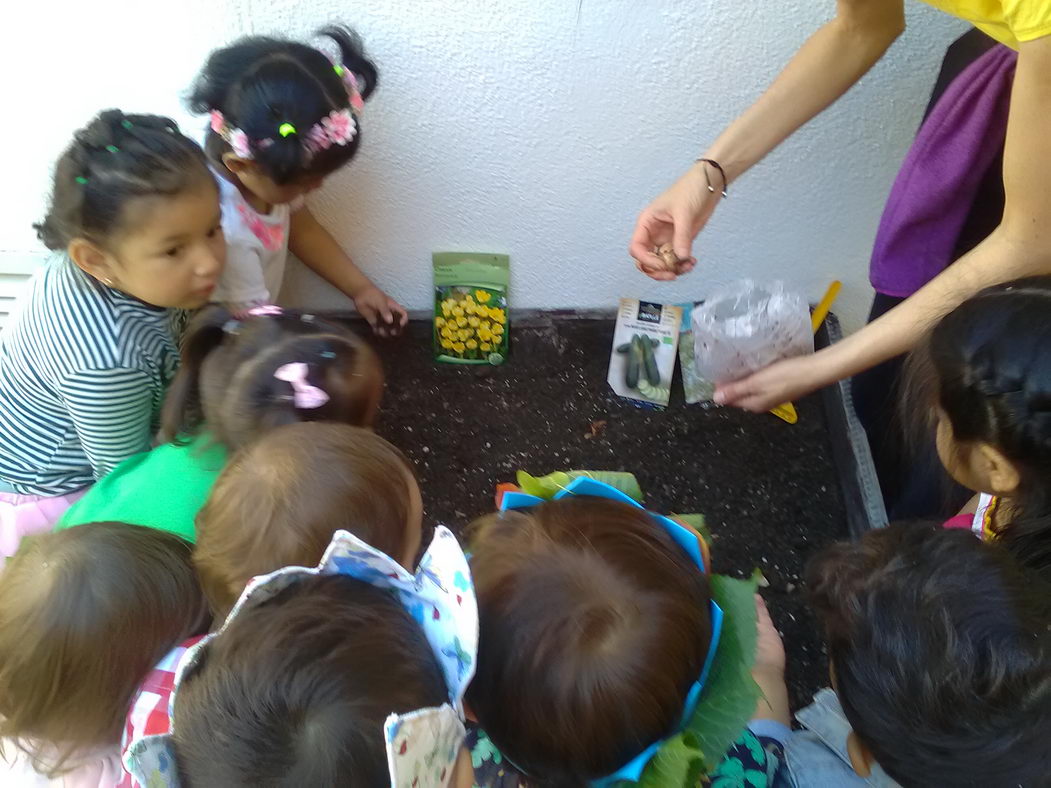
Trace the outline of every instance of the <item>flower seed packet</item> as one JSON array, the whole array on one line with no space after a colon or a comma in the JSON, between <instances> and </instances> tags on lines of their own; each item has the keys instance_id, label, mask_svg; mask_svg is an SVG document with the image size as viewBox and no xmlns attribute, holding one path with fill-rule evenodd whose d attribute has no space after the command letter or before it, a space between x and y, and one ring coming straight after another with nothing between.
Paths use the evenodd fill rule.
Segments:
<instances>
[{"instance_id":1,"label":"flower seed packet","mask_svg":"<svg viewBox=\"0 0 1051 788\"><path fill-rule=\"evenodd\" d=\"M433 270L435 288L434 343L436 360L443 363L500 365L507 359L509 346L508 292L510 281L509 256L496 254L445 252L433 254Z\"/></svg>"}]
</instances>

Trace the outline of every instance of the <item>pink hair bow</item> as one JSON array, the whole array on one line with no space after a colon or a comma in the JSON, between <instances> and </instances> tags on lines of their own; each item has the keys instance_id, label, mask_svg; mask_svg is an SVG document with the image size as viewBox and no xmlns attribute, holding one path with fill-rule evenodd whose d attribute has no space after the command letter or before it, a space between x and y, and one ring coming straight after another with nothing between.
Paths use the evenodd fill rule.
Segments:
<instances>
[{"instance_id":1,"label":"pink hair bow","mask_svg":"<svg viewBox=\"0 0 1051 788\"><path fill-rule=\"evenodd\" d=\"M274 374L274 378L287 382L292 386L294 393L293 400L296 408L305 409L316 409L327 403L330 399L327 393L321 389L309 383L307 379L308 365L301 362L292 362L279 367Z\"/></svg>"}]
</instances>

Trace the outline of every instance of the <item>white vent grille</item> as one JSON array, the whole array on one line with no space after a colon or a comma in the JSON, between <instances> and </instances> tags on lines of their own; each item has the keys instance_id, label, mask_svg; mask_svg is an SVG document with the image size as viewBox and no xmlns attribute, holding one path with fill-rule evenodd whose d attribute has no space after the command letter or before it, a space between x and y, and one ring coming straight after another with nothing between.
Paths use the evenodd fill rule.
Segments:
<instances>
[{"instance_id":1,"label":"white vent grille","mask_svg":"<svg viewBox=\"0 0 1051 788\"><path fill-rule=\"evenodd\" d=\"M18 255L14 253L0 253L0 331L4 327L18 299L22 294L30 277L38 268L41 262L41 258L35 255Z\"/></svg>"}]
</instances>

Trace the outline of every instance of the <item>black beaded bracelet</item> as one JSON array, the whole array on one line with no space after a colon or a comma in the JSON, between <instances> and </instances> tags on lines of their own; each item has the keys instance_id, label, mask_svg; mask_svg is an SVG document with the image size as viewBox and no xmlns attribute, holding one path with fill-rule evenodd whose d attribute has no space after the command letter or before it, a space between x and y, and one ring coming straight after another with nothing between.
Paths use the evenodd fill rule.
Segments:
<instances>
[{"instance_id":1,"label":"black beaded bracelet","mask_svg":"<svg viewBox=\"0 0 1051 788\"><path fill-rule=\"evenodd\" d=\"M707 158L698 158L697 162L709 164L717 170L722 178L723 184L721 191L721 195L724 199L728 196L727 187L728 184L725 172L720 164L715 160ZM715 189L711 184L707 169L704 169L708 191L714 193Z\"/></svg>"}]
</instances>

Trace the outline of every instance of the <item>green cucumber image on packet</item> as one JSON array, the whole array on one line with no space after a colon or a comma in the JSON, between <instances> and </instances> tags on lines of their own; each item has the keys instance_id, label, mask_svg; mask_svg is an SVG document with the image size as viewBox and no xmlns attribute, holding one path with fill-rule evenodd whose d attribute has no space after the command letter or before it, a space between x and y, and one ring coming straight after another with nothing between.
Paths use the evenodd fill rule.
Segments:
<instances>
[{"instance_id":1,"label":"green cucumber image on packet","mask_svg":"<svg viewBox=\"0 0 1051 788\"><path fill-rule=\"evenodd\" d=\"M682 310L677 306L623 298L619 304L607 379L609 385L616 394L629 400L638 406L648 408L664 408L669 404L676 361Z\"/></svg>"}]
</instances>

